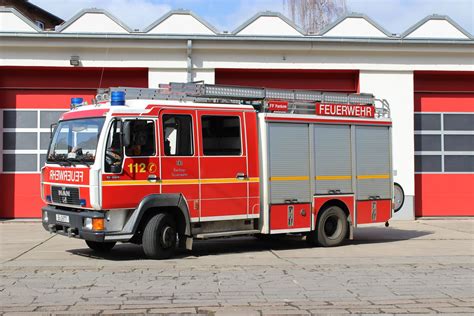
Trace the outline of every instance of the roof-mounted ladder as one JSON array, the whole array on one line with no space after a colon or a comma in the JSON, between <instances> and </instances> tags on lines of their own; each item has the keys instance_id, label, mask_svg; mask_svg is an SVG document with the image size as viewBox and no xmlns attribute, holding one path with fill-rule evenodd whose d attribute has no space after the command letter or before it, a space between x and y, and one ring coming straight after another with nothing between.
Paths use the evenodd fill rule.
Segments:
<instances>
[{"instance_id":1,"label":"roof-mounted ladder","mask_svg":"<svg viewBox=\"0 0 474 316\"><path fill-rule=\"evenodd\" d=\"M97 102L109 100L111 92L116 91L125 91L125 97L129 100L137 99L158 100L167 100L190 101L206 103L217 103L248 104L253 106L256 110L265 112L268 111L268 102L277 100L288 102L288 113L305 114L315 114L315 103L355 104L360 105L375 106L376 110L376 117L390 117L390 109L387 101L377 99L371 94L357 94L326 92L311 90L261 88L255 87L234 86L226 85L213 85L197 82L193 83L180 83L160 84L158 89L146 88L115 87L108 89L99 89L96 98Z\"/></svg>"}]
</instances>

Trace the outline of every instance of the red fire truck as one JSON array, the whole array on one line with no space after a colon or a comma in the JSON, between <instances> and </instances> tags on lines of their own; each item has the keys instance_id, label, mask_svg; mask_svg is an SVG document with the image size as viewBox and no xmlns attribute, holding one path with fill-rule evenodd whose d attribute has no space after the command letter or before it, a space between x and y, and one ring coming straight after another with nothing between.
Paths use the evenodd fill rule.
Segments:
<instances>
[{"instance_id":1,"label":"red fire truck","mask_svg":"<svg viewBox=\"0 0 474 316\"><path fill-rule=\"evenodd\" d=\"M155 89L115 88L99 91L91 105L84 105L82 99L73 98L70 112L65 113L54 127L41 181L42 197L47 206L42 209L43 227L50 232L83 239L95 251L110 251L118 241L142 244L147 257L160 259L172 257L176 246L192 249L193 240L244 235L283 234L304 234L308 242L325 246L335 246L352 237L353 229L360 224L387 222L403 202L403 189L394 185L392 176L391 121L388 103L368 94L347 94L300 90L290 90L214 85L199 83L172 83Z\"/></svg>"}]
</instances>

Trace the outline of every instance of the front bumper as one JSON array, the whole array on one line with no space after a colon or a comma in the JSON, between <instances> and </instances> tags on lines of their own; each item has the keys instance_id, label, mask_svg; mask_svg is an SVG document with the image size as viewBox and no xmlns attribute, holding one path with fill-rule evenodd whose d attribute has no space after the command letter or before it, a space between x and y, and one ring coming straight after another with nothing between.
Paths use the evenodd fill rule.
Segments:
<instances>
[{"instance_id":1,"label":"front bumper","mask_svg":"<svg viewBox=\"0 0 474 316\"><path fill-rule=\"evenodd\" d=\"M72 211L54 207L52 206L47 206L42 208L43 217L42 222L44 229L52 233L55 233L70 237L78 238L91 241L101 242L113 240L119 241L124 241L130 239L130 236L122 236L116 232L98 231L90 230L84 227L84 218L105 218L105 213L96 211L84 210ZM58 221L56 215L63 215L68 216L68 223L64 222ZM47 212L48 221L45 221L45 212Z\"/></svg>"}]
</instances>

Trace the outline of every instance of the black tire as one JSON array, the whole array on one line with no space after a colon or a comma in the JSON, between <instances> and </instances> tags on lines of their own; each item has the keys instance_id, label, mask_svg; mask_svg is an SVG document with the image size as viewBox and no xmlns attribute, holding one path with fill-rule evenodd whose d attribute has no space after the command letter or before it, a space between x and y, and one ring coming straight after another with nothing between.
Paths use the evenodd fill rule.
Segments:
<instances>
[{"instance_id":1,"label":"black tire","mask_svg":"<svg viewBox=\"0 0 474 316\"><path fill-rule=\"evenodd\" d=\"M151 259L166 259L172 257L176 248L177 236L176 226L172 217L167 214L160 213L151 218L146 225L143 235L143 249L147 257Z\"/></svg>"},{"instance_id":2,"label":"black tire","mask_svg":"<svg viewBox=\"0 0 474 316\"><path fill-rule=\"evenodd\" d=\"M315 233L313 239L317 236L317 243L324 247L332 247L340 245L345 239L347 234L348 228L348 224L347 217L345 213L340 207L336 206L329 206L323 210L317 224L317 229Z\"/></svg>"},{"instance_id":3,"label":"black tire","mask_svg":"<svg viewBox=\"0 0 474 316\"><path fill-rule=\"evenodd\" d=\"M100 242L90 241L86 240L86 243L89 248L97 252L104 253L110 252L114 246L115 246L116 242Z\"/></svg>"},{"instance_id":4,"label":"black tire","mask_svg":"<svg viewBox=\"0 0 474 316\"><path fill-rule=\"evenodd\" d=\"M404 191L401 185L397 183L394 183L394 211L395 213L399 211L403 206L405 198ZM398 191L400 196L398 196L399 201L398 199L397 201L397 189Z\"/></svg>"}]
</instances>

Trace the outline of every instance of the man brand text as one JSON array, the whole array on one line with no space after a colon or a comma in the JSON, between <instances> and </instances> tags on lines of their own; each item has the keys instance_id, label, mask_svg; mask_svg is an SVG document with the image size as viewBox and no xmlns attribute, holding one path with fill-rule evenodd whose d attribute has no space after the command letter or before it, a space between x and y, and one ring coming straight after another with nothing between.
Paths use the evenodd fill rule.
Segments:
<instances>
[{"instance_id":1,"label":"man brand text","mask_svg":"<svg viewBox=\"0 0 474 316\"><path fill-rule=\"evenodd\" d=\"M53 181L62 181L75 182L82 183L84 179L83 180L84 176L82 171L62 170L51 170L50 173L50 180Z\"/></svg>"},{"instance_id":2,"label":"man brand text","mask_svg":"<svg viewBox=\"0 0 474 316\"><path fill-rule=\"evenodd\" d=\"M316 110L316 115L331 116L337 116L360 117L368 117L373 118L375 114L375 109L373 106L361 105L332 104L325 104L317 103Z\"/></svg>"}]
</instances>

